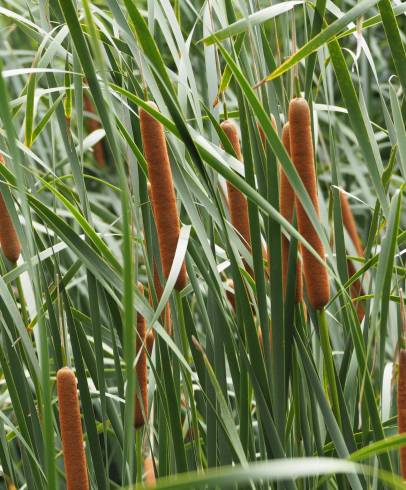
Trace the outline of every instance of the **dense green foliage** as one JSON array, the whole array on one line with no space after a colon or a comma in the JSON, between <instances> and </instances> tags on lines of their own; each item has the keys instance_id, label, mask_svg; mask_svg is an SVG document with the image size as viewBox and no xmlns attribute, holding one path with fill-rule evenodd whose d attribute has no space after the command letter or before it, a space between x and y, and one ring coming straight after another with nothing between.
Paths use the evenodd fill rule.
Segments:
<instances>
[{"instance_id":1,"label":"dense green foliage","mask_svg":"<svg viewBox=\"0 0 406 490\"><path fill-rule=\"evenodd\" d=\"M0 265L0 458L3 488L53 489L66 487L55 383L57 370L68 364L77 375L91 488L104 489L143 484L144 458L152 454L159 488L255 488L320 489L404 488L399 473L399 447L406 442L406 435L398 435L396 397L397 359L406 319L403 307L405 222L402 194L406 171L406 101L405 3L373 0L324 2L245 0L36 0L0 0L0 151L6 163L0 166L0 188L21 242L23 252L15 268L4 258ZM171 275L163 282L156 229L147 189L147 163L144 158L138 113L141 106L160 120L165 128L181 223L181 233ZM297 245L310 246L279 212L278 170L282 167L325 246L332 297L325 311L316 312L308 305L293 302ZM309 101L312 111L321 218L317 214L279 137L287 115L289 99L300 93ZM148 362L149 415L144 428L133 430L134 399L139 390L135 373L137 312L142 314L157 337ZM248 252L230 221L225 181L229 181L248 197L252 253ZM364 258L358 255L343 223L339 190L346 191L364 248ZM244 166L235 159L219 124L229 117L239 124ZM281 234L291 237L286 302L282 290ZM173 288L183 259L187 264L188 284L180 293ZM155 262L165 290L158 302L153 275ZM164 329L162 312L169 301L173 336ZM363 287L353 299L350 293L359 278ZM263 129L267 143L263 147L257 126ZM235 310L227 297L234 287ZM154 99L160 114L145 103ZM270 114L276 117L277 133L272 128ZM366 315L356 315L360 304ZM145 296L135 285L144 284Z\"/></svg>"}]
</instances>

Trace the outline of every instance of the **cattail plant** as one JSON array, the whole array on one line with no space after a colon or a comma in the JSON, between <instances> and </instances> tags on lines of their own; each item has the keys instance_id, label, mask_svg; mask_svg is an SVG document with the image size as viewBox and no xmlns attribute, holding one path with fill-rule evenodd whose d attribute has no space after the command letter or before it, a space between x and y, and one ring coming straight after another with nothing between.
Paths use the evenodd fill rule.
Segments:
<instances>
[{"instance_id":1,"label":"cattail plant","mask_svg":"<svg viewBox=\"0 0 406 490\"><path fill-rule=\"evenodd\" d=\"M398 375L397 398L398 424L398 433L406 433L406 349L401 348L399 354L399 371ZM404 480L406 480L406 446L402 446L400 450L400 463L401 475Z\"/></svg>"},{"instance_id":2,"label":"cattail plant","mask_svg":"<svg viewBox=\"0 0 406 490\"><path fill-rule=\"evenodd\" d=\"M251 251L251 243L247 200L243 193L237 189L229 182L227 182L227 186L231 223L241 236L246 247ZM220 125L229 140L234 150L236 157L240 160L242 160L241 150L237 126L230 120L226 120Z\"/></svg>"},{"instance_id":3,"label":"cattail plant","mask_svg":"<svg viewBox=\"0 0 406 490\"><path fill-rule=\"evenodd\" d=\"M136 363L136 371L138 383L137 382L139 394L136 392L134 426L137 429L143 426L148 412L148 383L147 360L147 355L145 350L147 333L146 330L146 322L144 317L139 312L137 315L137 328L136 351L137 360ZM144 291L143 285L139 284L139 289L142 295Z\"/></svg>"},{"instance_id":4,"label":"cattail plant","mask_svg":"<svg viewBox=\"0 0 406 490\"><path fill-rule=\"evenodd\" d=\"M361 241L356 225L354 217L349 203L346 194L343 192L339 192L342 212L343 222L346 229L349 235L357 253L361 257L363 257L364 253L363 247Z\"/></svg>"},{"instance_id":5,"label":"cattail plant","mask_svg":"<svg viewBox=\"0 0 406 490\"><path fill-rule=\"evenodd\" d=\"M310 111L307 101L302 98L294 98L289 105L289 125L291 158L314 206L317 216L320 215L318 199L312 136ZM313 308L317 310L321 309L329 302L330 292L328 274L325 264L321 263L315 256L304 247L302 247L305 280L309 301ZM325 252L322 242L299 200L296 201L298 229L301 234L324 261Z\"/></svg>"},{"instance_id":6,"label":"cattail plant","mask_svg":"<svg viewBox=\"0 0 406 490\"><path fill-rule=\"evenodd\" d=\"M57 386L59 410L59 417L67 486L67 490L87 490L89 487L87 471L87 466L83 442L83 437L76 376L70 368L64 367L57 372Z\"/></svg>"},{"instance_id":7,"label":"cattail plant","mask_svg":"<svg viewBox=\"0 0 406 490\"><path fill-rule=\"evenodd\" d=\"M157 263L154 257L153 260L153 271L154 287L158 302L159 302L162 296L163 292L163 287L159 276ZM171 304L167 303L164 308L164 312L161 317L163 321L166 332L171 336L172 334L172 329L171 312L170 305ZM148 181L147 189L148 195L152 205L152 194L151 185ZM149 288L149 297L150 303L153 307L153 301L151 291ZM152 335L155 337L154 331L152 329Z\"/></svg>"},{"instance_id":8,"label":"cattail plant","mask_svg":"<svg viewBox=\"0 0 406 490\"><path fill-rule=\"evenodd\" d=\"M0 244L4 255L12 264L16 263L20 255L21 251L21 247L20 242L15 229L11 218L7 209L3 196L0 193ZM0 154L0 163L4 165L4 161Z\"/></svg>"},{"instance_id":9,"label":"cattail plant","mask_svg":"<svg viewBox=\"0 0 406 490\"><path fill-rule=\"evenodd\" d=\"M280 174L280 213L286 220L292 223L295 203L295 194L283 169L281 167ZM282 275L284 295L286 295L286 290L288 267L289 249L290 245L289 241L285 235L282 235ZM296 284L295 299L297 303L301 302L303 299L303 292L302 269L301 260L299 259L296 266ZM282 135L282 142L288 154L290 155L290 140L289 123L286 123L283 128Z\"/></svg>"},{"instance_id":10,"label":"cattail plant","mask_svg":"<svg viewBox=\"0 0 406 490\"><path fill-rule=\"evenodd\" d=\"M100 168L104 167L106 162L105 152L104 147L102 141L98 141L93 148L94 158ZM100 123L92 117L87 118L86 127L89 134L101 128ZM86 111L92 114L95 113L93 105L88 95L86 93L84 96L84 107Z\"/></svg>"},{"instance_id":11,"label":"cattail plant","mask_svg":"<svg viewBox=\"0 0 406 490\"><path fill-rule=\"evenodd\" d=\"M155 486L156 483L154 465L153 460L151 456L147 456L144 460L144 480L146 487Z\"/></svg>"},{"instance_id":12,"label":"cattail plant","mask_svg":"<svg viewBox=\"0 0 406 490\"><path fill-rule=\"evenodd\" d=\"M172 174L164 131L162 124L144 110L140 108L140 119L142 140L146 159L148 166L148 174L151 185L152 203L157 229L160 252L164 276L168 278L175 254L180 232L180 224L176 206L176 198L173 183ZM183 263L176 282L176 289L181 290L186 286L187 278L185 263ZM157 106L153 103L149 102L150 106L157 110Z\"/></svg>"},{"instance_id":13,"label":"cattail plant","mask_svg":"<svg viewBox=\"0 0 406 490\"><path fill-rule=\"evenodd\" d=\"M364 257L364 252L360 237L358 233L354 217L346 195L344 192L340 192L340 200L343 220L344 226L348 233L359 257ZM364 292L360 280L358 278L351 287L351 293L352 299L364 294ZM360 321L363 319L365 312L362 304L358 301L356 308L357 314ZM348 271L350 276L354 275L356 271L353 261L347 260Z\"/></svg>"}]
</instances>

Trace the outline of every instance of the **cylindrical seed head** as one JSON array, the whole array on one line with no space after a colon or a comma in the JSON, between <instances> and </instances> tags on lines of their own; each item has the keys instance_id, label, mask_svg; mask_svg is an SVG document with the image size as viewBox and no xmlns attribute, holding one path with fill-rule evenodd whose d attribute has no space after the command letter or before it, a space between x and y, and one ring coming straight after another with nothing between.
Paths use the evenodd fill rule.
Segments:
<instances>
[{"instance_id":1,"label":"cylindrical seed head","mask_svg":"<svg viewBox=\"0 0 406 490\"><path fill-rule=\"evenodd\" d=\"M176 204L176 199L164 130L162 124L144 110L140 108L140 117L141 133L145 156L148 166L148 175L151 186L152 203L156 222L160 252L164 276L168 278L172 265L175 254L180 232L180 224ZM187 279L185 263L183 263L176 282L176 289L181 290L186 286ZM151 107L157 109L156 105L150 102Z\"/></svg>"},{"instance_id":2,"label":"cylindrical seed head","mask_svg":"<svg viewBox=\"0 0 406 490\"><path fill-rule=\"evenodd\" d=\"M15 229L11 218L7 209L3 196L0 193L0 242L3 253L6 258L12 263L16 263L21 253L21 247L20 242ZM0 164L4 164L4 159L0 156Z\"/></svg>"},{"instance_id":3,"label":"cylindrical seed head","mask_svg":"<svg viewBox=\"0 0 406 490\"><path fill-rule=\"evenodd\" d=\"M57 372L57 385L60 427L66 476L67 490L88 490L89 486L88 481L87 466L83 442L83 434L82 429L76 377L72 370L65 366Z\"/></svg>"},{"instance_id":4,"label":"cylindrical seed head","mask_svg":"<svg viewBox=\"0 0 406 490\"><path fill-rule=\"evenodd\" d=\"M280 212L285 219L291 223L292 223L295 203L295 194L283 169L281 167L280 174ZM286 289L288 270L288 263L290 243L286 236L282 234L282 273L284 296L286 296ZM302 263L298 258L296 268L296 286L295 299L297 303L301 302L303 298ZM288 154L290 155L290 146L289 123L286 123L283 128L282 135L282 142ZM299 246L297 250L301 250Z\"/></svg>"},{"instance_id":5,"label":"cylindrical seed head","mask_svg":"<svg viewBox=\"0 0 406 490\"><path fill-rule=\"evenodd\" d=\"M229 182L227 182L228 197L230 209L231 222L242 238L247 248L250 249L250 233L248 213L248 204L245 196ZM240 143L237 126L232 120L227 120L220 124L222 129L223 130L230 142L238 159L242 161L242 157Z\"/></svg>"},{"instance_id":6,"label":"cylindrical seed head","mask_svg":"<svg viewBox=\"0 0 406 490\"><path fill-rule=\"evenodd\" d=\"M289 105L289 118L290 144L292 160L313 204L317 216L320 216L316 181L313 146L310 111L308 104L304 98L294 98ZM325 266L303 246L302 253L307 294L312 307L317 310L322 308L328 303L330 296L330 291L328 273ZM323 244L308 216L298 199L296 201L298 228L301 234L324 261L325 253Z\"/></svg>"}]
</instances>

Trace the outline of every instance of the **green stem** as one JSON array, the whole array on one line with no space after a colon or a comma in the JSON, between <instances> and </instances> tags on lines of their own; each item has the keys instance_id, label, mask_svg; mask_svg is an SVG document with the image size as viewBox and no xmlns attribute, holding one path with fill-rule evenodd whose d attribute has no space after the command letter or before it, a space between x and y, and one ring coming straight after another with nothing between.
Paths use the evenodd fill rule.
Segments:
<instances>
[{"instance_id":1,"label":"green stem","mask_svg":"<svg viewBox=\"0 0 406 490\"><path fill-rule=\"evenodd\" d=\"M193 436L192 439L195 445L196 461L201 470L203 467L202 450L200 442L198 418L197 410L194 395L192 378L188 372L183 372L184 379L189 397L188 403L191 411L191 423ZM188 342L185 319L183 300L180 294L176 291L176 302L177 306L179 327L180 331L179 333L184 357L188 360Z\"/></svg>"},{"instance_id":2,"label":"green stem","mask_svg":"<svg viewBox=\"0 0 406 490\"><path fill-rule=\"evenodd\" d=\"M332 404L333 411L339 425L341 428L341 419L338 395L335 372L332 350L329 335L328 324L324 308L318 312L318 320L320 332L321 347L323 352L324 361Z\"/></svg>"},{"instance_id":3,"label":"green stem","mask_svg":"<svg viewBox=\"0 0 406 490\"><path fill-rule=\"evenodd\" d=\"M136 480L137 484L142 482L142 465L143 461L142 454L142 428L140 428L136 430L136 465L137 471Z\"/></svg>"},{"instance_id":4,"label":"green stem","mask_svg":"<svg viewBox=\"0 0 406 490\"><path fill-rule=\"evenodd\" d=\"M27 327L29 323L29 317L28 313L25 299L21 282L21 280L20 276L18 276L15 281L16 281L16 284L18 292L18 296L20 304L22 318L25 326Z\"/></svg>"}]
</instances>

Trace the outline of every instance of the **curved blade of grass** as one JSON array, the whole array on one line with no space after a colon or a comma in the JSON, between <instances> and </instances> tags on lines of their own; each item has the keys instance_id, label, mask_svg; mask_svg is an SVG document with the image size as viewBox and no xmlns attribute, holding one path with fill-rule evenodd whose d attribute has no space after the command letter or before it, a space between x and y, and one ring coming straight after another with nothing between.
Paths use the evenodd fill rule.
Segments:
<instances>
[{"instance_id":1,"label":"curved blade of grass","mask_svg":"<svg viewBox=\"0 0 406 490\"><path fill-rule=\"evenodd\" d=\"M393 9L392 4L390 0L380 0L378 3L380 13L385 32L391 52L392 57L396 70L398 76L405 94L406 92L406 53Z\"/></svg>"},{"instance_id":2,"label":"curved blade of grass","mask_svg":"<svg viewBox=\"0 0 406 490\"><path fill-rule=\"evenodd\" d=\"M350 73L348 69L340 46L337 40L334 40L329 43L329 48L331 59L340 89L342 95L346 106L351 124L356 135L364 155L365 162L367 166L377 194L380 203L384 213L387 217L389 210L388 203L382 183L380 172L382 164L375 156L380 154L373 151L376 143L369 135L365 120L355 90Z\"/></svg>"},{"instance_id":3,"label":"curved blade of grass","mask_svg":"<svg viewBox=\"0 0 406 490\"><path fill-rule=\"evenodd\" d=\"M330 41L342 31L348 24L364 14L367 11L379 1L377 0L364 0L359 2L343 16L335 21L323 30L316 36L309 41L272 72L263 82L272 80L284 74L305 58L322 46Z\"/></svg>"},{"instance_id":4,"label":"curved blade of grass","mask_svg":"<svg viewBox=\"0 0 406 490\"><path fill-rule=\"evenodd\" d=\"M305 3L301 0L295 1L285 1L260 10L227 26L226 28L219 30L212 34L204 38L199 41L209 45L220 42L232 36L245 32L255 26L265 23L265 22L291 10L297 5Z\"/></svg>"},{"instance_id":5,"label":"curved blade of grass","mask_svg":"<svg viewBox=\"0 0 406 490\"><path fill-rule=\"evenodd\" d=\"M331 458L293 458L289 460L277 460L259 463L251 463L247 468L238 466L209 470L206 474L192 473L174 478L160 479L155 488L159 490L180 490L192 487L203 488L209 485L219 485L223 488L231 488L237 483L243 485L252 482L271 481L285 481L290 478L302 479L307 477L334 474L341 474L354 475L358 473L365 472L373 475L374 467L362 466L348 461ZM391 488L400 490L404 488L403 482L398 478L388 473L380 472L377 476ZM134 490L141 490L144 486L139 485L134 487Z\"/></svg>"}]
</instances>

